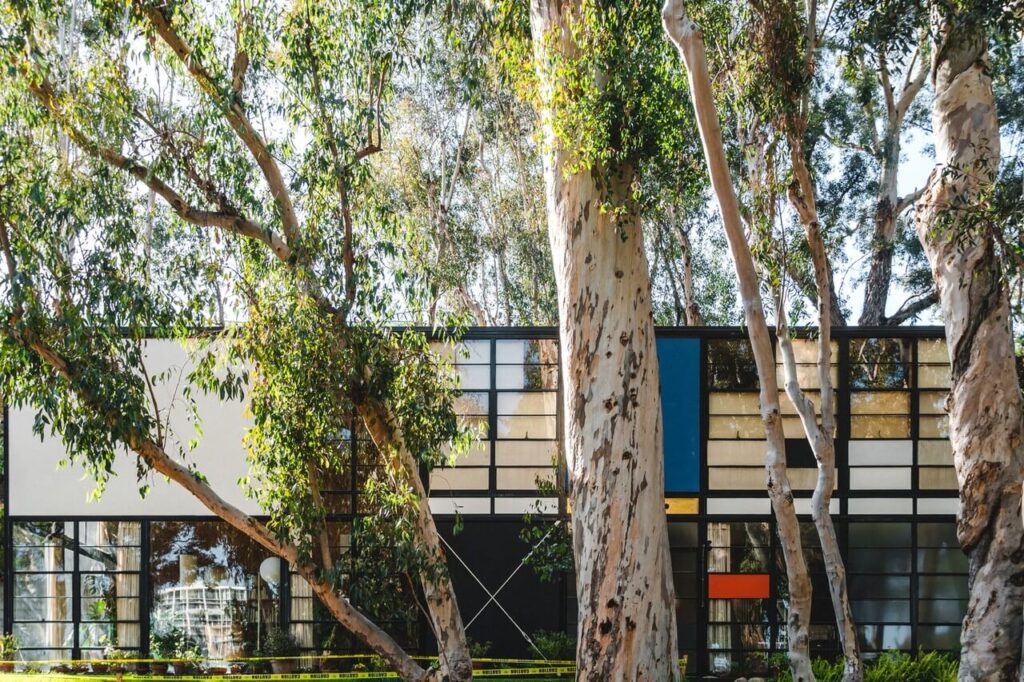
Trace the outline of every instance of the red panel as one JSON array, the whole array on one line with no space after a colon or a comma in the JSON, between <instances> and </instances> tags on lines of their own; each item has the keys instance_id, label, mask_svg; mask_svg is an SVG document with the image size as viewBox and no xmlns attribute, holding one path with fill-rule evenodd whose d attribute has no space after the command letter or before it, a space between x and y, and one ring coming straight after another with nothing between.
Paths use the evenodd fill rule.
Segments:
<instances>
[{"instance_id":1,"label":"red panel","mask_svg":"<svg viewBox=\"0 0 1024 682\"><path fill-rule=\"evenodd\" d=\"M708 597L712 599L756 599L769 597L769 575L765 574L708 574Z\"/></svg>"}]
</instances>

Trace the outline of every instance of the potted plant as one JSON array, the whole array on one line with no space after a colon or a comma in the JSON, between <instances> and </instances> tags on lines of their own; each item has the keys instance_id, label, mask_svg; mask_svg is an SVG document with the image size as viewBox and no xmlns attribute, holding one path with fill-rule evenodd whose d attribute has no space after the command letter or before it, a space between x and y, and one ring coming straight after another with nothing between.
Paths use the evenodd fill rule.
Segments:
<instances>
[{"instance_id":1,"label":"potted plant","mask_svg":"<svg viewBox=\"0 0 1024 682\"><path fill-rule=\"evenodd\" d=\"M169 659L173 658L182 634L180 630L173 628L164 632L154 632L150 637L150 655L152 659L149 668L154 675L166 675L169 667Z\"/></svg>"},{"instance_id":2,"label":"potted plant","mask_svg":"<svg viewBox=\"0 0 1024 682\"><path fill-rule=\"evenodd\" d=\"M116 673L134 672L134 664L125 662L135 658L135 653L132 651L121 649L108 645L104 651L104 660L107 662L109 671Z\"/></svg>"},{"instance_id":3,"label":"potted plant","mask_svg":"<svg viewBox=\"0 0 1024 682\"><path fill-rule=\"evenodd\" d=\"M300 650L298 642L292 633L288 630L280 628L273 628L266 635L263 645L263 652L270 659L271 667L274 674L290 674L294 672L296 667L296 659Z\"/></svg>"},{"instance_id":4,"label":"potted plant","mask_svg":"<svg viewBox=\"0 0 1024 682\"><path fill-rule=\"evenodd\" d=\"M186 675L194 673L203 659L199 644L196 640L186 633L182 633L178 640L174 655L173 667L175 675Z\"/></svg>"},{"instance_id":5,"label":"potted plant","mask_svg":"<svg viewBox=\"0 0 1024 682\"><path fill-rule=\"evenodd\" d=\"M12 672L14 669L14 662L19 646L16 636L12 634L0 635L0 672Z\"/></svg>"}]
</instances>

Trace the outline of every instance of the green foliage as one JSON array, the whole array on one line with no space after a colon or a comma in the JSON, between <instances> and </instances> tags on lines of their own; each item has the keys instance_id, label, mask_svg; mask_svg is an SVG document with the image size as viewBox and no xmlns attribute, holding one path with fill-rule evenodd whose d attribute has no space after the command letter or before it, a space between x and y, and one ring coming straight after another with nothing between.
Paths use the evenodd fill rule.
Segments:
<instances>
[{"instance_id":1,"label":"green foliage","mask_svg":"<svg viewBox=\"0 0 1024 682\"><path fill-rule=\"evenodd\" d=\"M20 647L19 642L16 636L12 634L0 634L0 660L14 660L16 654Z\"/></svg>"},{"instance_id":2,"label":"green foliage","mask_svg":"<svg viewBox=\"0 0 1024 682\"><path fill-rule=\"evenodd\" d=\"M563 632L557 631L538 630L530 636L540 653L548 660L575 660L576 652L576 638Z\"/></svg>"},{"instance_id":3,"label":"green foliage","mask_svg":"<svg viewBox=\"0 0 1024 682\"><path fill-rule=\"evenodd\" d=\"M290 630L285 628L276 627L268 630L264 638L262 645L262 654L268 657L293 657L298 655L300 651L299 643Z\"/></svg>"},{"instance_id":4,"label":"green foliage","mask_svg":"<svg viewBox=\"0 0 1024 682\"><path fill-rule=\"evenodd\" d=\"M955 660L944 654L922 651L916 656L898 652L887 652L880 655L877 659L866 664L864 676L865 682L956 682L958 665ZM816 679L820 682L840 682L843 677L844 664L841 659L834 662L818 659L813 662L813 669ZM788 682L791 678L788 670L779 675L778 682Z\"/></svg>"}]
</instances>

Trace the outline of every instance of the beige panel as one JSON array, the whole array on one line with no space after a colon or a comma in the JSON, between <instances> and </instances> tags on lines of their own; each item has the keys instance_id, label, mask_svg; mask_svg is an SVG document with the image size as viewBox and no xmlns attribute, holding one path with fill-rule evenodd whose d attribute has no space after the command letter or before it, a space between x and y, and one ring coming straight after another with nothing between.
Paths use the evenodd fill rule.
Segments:
<instances>
[{"instance_id":1,"label":"beige panel","mask_svg":"<svg viewBox=\"0 0 1024 682\"><path fill-rule=\"evenodd\" d=\"M791 345L795 359L798 364L815 364L817 360L818 350L818 343L816 339L791 339ZM831 343L832 359L832 364L836 365L839 351L837 341L833 340ZM776 343L776 355L778 364L782 364L782 353L778 343Z\"/></svg>"},{"instance_id":2,"label":"beige panel","mask_svg":"<svg viewBox=\"0 0 1024 682\"><path fill-rule=\"evenodd\" d=\"M489 419L487 415L470 415L460 417L460 420L465 427L473 430L474 435L480 439L488 439Z\"/></svg>"},{"instance_id":3,"label":"beige panel","mask_svg":"<svg viewBox=\"0 0 1024 682\"><path fill-rule=\"evenodd\" d=\"M779 391L779 397L780 407L782 415L797 415L797 411L785 391ZM804 391L806 397L814 404L816 413L820 416L821 412L821 404L820 391L816 390L812 391ZM833 399L833 413L835 414L838 409L838 401Z\"/></svg>"},{"instance_id":4,"label":"beige panel","mask_svg":"<svg viewBox=\"0 0 1024 682\"><path fill-rule=\"evenodd\" d=\"M850 438L875 439L899 439L908 438L910 434L909 418L905 417L866 415L851 417Z\"/></svg>"},{"instance_id":5,"label":"beige panel","mask_svg":"<svg viewBox=\"0 0 1024 682\"><path fill-rule=\"evenodd\" d=\"M742 466L763 466L766 447L764 441L747 441L726 440L722 441L707 441L707 457L709 466L737 465Z\"/></svg>"},{"instance_id":6,"label":"beige panel","mask_svg":"<svg viewBox=\"0 0 1024 682\"><path fill-rule=\"evenodd\" d=\"M557 392L499 392L497 398L497 409L499 415L555 415L557 410Z\"/></svg>"},{"instance_id":7,"label":"beige panel","mask_svg":"<svg viewBox=\"0 0 1024 682\"><path fill-rule=\"evenodd\" d=\"M850 488L856 490L883 490L887 489L898 490L909 489L911 485L911 468L905 467L856 467L849 470L850 482Z\"/></svg>"},{"instance_id":8,"label":"beige panel","mask_svg":"<svg viewBox=\"0 0 1024 682\"><path fill-rule=\"evenodd\" d=\"M919 421L919 438L932 438L937 439L949 437L949 417L944 415L943 416L925 417L921 417Z\"/></svg>"},{"instance_id":9,"label":"beige panel","mask_svg":"<svg viewBox=\"0 0 1024 682\"><path fill-rule=\"evenodd\" d=\"M557 441L497 441L495 445L495 463L500 466L515 465L528 465L551 466L555 461L557 450Z\"/></svg>"},{"instance_id":10,"label":"beige panel","mask_svg":"<svg viewBox=\"0 0 1024 682\"><path fill-rule=\"evenodd\" d=\"M817 477L817 468L791 468L787 471L792 489L797 490L809 491L814 489Z\"/></svg>"},{"instance_id":11,"label":"beige panel","mask_svg":"<svg viewBox=\"0 0 1024 682\"><path fill-rule=\"evenodd\" d=\"M764 429L759 416L711 416L709 420L708 438L713 439L726 439L735 438L764 439Z\"/></svg>"},{"instance_id":12,"label":"beige panel","mask_svg":"<svg viewBox=\"0 0 1024 682\"><path fill-rule=\"evenodd\" d=\"M767 515L771 513L770 502L766 493L763 497L749 498L709 498L706 503L707 513L711 515L730 515L734 514L753 515Z\"/></svg>"},{"instance_id":13,"label":"beige panel","mask_svg":"<svg viewBox=\"0 0 1024 682\"><path fill-rule=\"evenodd\" d=\"M799 515L810 515L812 512L812 500L809 498L796 498L794 501L795 512ZM830 500L829 507L829 513L833 515L838 514L840 510L839 500L834 498Z\"/></svg>"},{"instance_id":14,"label":"beige panel","mask_svg":"<svg viewBox=\"0 0 1024 682\"><path fill-rule=\"evenodd\" d=\"M757 490L764 489L766 484L766 473L763 467L713 467L708 469L708 484L710 490Z\"/></svg>"},{"instance_id":15,"label":"beige panel","mask_svg":"<svg viewBox=\"0 0 1024 682\"><path fill-rule=\"evenodd\" d=\"M919 465L941 465L952 466L953 462L953 456L951 444L948 440L922 440L918 442L918 461Z\"/></svg>"},{"instance_id":16,"label":"beige panel","mask_svg":"<svg viewBox=\"0 0 1024 682\"><path fill-rule=\"evenodd\" d=\"M959 513L960 502L958 498L918 498L917 503L917 513L924 515L955 515Z\"/></svg>"},{"instance_id":17,"label":"beige panel","mask_svg":"<svg viewBox=\"0 0 1024 682\"><path fill-rule=\"evenodd\" d=\"M948 395L948 391L921 391L919 395L919 410L921 414L946 414L945 405L945 401Z\"/></svg>"},{"instance_id":18,"label":"beige panel","mask_svg":"<svg viewBox=\"0 0 1024 682\"><path fill-rule=\"evenodd\" d=\"M446 491L451 490L486 490L489 486L489 468L456 467L452 468L434 469L430 475L430 486L432 490Z\"/></svg>"},{"instance_id":19,"label":"beige panel","mask_svg":"<svg viewBox=\"0 0 1024 682\"><path fill-rule=\"evenodd\" d=\"M910 410L910 393L902 391L875 392L871 391L857 391L851 392L850 401L851 414L879 414L884 415L907 414Z\"/></svg>"},{"instance_id":20,"label":"beige panel","mask_svg":"<svg viewBox=\"0 0 1024 682\"><path fill-rule=\"evenodd\" d=\"M852 515L908 515L913 513L913 500L908 498L904 499L898 498L849 498L848 503L848 513Z\"/></svg>"},{"instance_id":21,"label":"beige panel","mask_svg":"<svg viewBox=\"0 0 1024 682\"><path fill-rule=\"evenodd\" d=\"M758 392L711 392L709 396L709 415L760 415Z\"/></svg>"},{"instance_id":22,"label":"beige panel","mask_svg":"<svg viewBox=\"0 0 1024 682\"><path fill-rule=\"evenodd\" d=\"M783 417L782 421L784 436L789 439L799 439L807 437L799 417L793 416L791 417Z\"/></svg>"},{"instance_id":23,"label":"beige panel","mask_svg":"<svg viewBox=\"0 0 1024 682\"><path fill-rule=\"evenodd\" d=\"M497 432L498 438L513 439L554 439L557 434L557 421L555 416L500 416L497 422Z\"/></svg>"},{"instance_id":24,"label":"beige panel","mask_svg":"<svg viewBox=\"0 0 1024 682\"><path fill-rule=\"evenodd\" d=\"M889 466L900 465L911 466L913 459L913 440L871 440L869 441L849 441L848 459L850 466L869 466L874 465Z\"/></svg>"},{"instance_id":25,"label":"beige panel","mask_svg":"<svg viewBox=\"0 0 1024 682\"><path fill-rule=\"evenodd\" d=\"M951 381L950 367L947 365L920 365L918 368L918 383L919 387L924 388L932 387L939 388L949 388Z\"/></svg>"},{"instance_id":26,"label":"beige panel","mask_svg":"<svg viewBox=\"0 0 1024 682\"><path fill-rule=\"evenodd\" d=\"M432 513L438 515L471 514L475 515L480 514L490 514L490 497L478 498L461 498L433 497L429 499L429 506Z\"/></svg>"},{"instance_id":27,"label":"beige panel","mask_svg":"<svg viewBox=\"0 0 1024 682\"><path fill-rule=\"evenodd\" d=\"M497 468L497 490L533 490L538 489L537 478L550 482L554 480L555 472L551 467L532 467L528 468Z\"/></svg>"},{"instance_id":28,"label":"beige panel","mask_svg":"<svg viewBox=\"0 0 1024 682\"><path fill-rule=\"evenodd\" d=\"M919 487L924 490L958 490L958 485L955 472L954 467L921 467L919 470Z\"/></svg>"},{"instance_id":29,"label":"beige panel","mask_svg":"<svg viewBox=\"0 0 1024 682\"><path fill-rule=\"evenodd\" d=\"M453 465L456 466L486 466L490 464L490 443L487 441L474 441L466 452L458 455ZM450 455L451 451L450 447L445 445L442 450L446 455Z\"/></svg>"},{"instance_id":30,"label":"beige panel","mask_svg":"<svg viewBox=\"0 0 1024 682\"><path fill-rule=\"evenodd\" d=\"M558 498L532 498L510 497L496 497L494 500L495 514L512 514L520 516L529 513L554 514L558 512Z\"/></svg>"},{"instance_id":31,"label":"beige panel","mask_svg":"<svg viewBox=\"0 0 1024 682\"><path fill-rule=\"evenodd\" d=\"M941 339L922 339L918 341L918 361L922 363L942 363L949 364L949 357L948 348L945 340Z\"/></svg>"}]
</instances>

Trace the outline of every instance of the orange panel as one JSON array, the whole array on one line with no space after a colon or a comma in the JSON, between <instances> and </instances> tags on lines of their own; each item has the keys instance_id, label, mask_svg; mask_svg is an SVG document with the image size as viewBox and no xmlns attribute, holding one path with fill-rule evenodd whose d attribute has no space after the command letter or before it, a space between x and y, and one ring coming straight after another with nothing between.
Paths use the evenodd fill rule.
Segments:
<instances>
[{"instance_id":1,"label":"orange panel","mask_svg":"<svg viewBox=\"0 0 1024 682\"><path fill-rule=\"evenodd\" d=\"M756 599L769 597L769 575L765 574L708 574L708 597L712 599Z\"/></svg>"}]
</instances>

